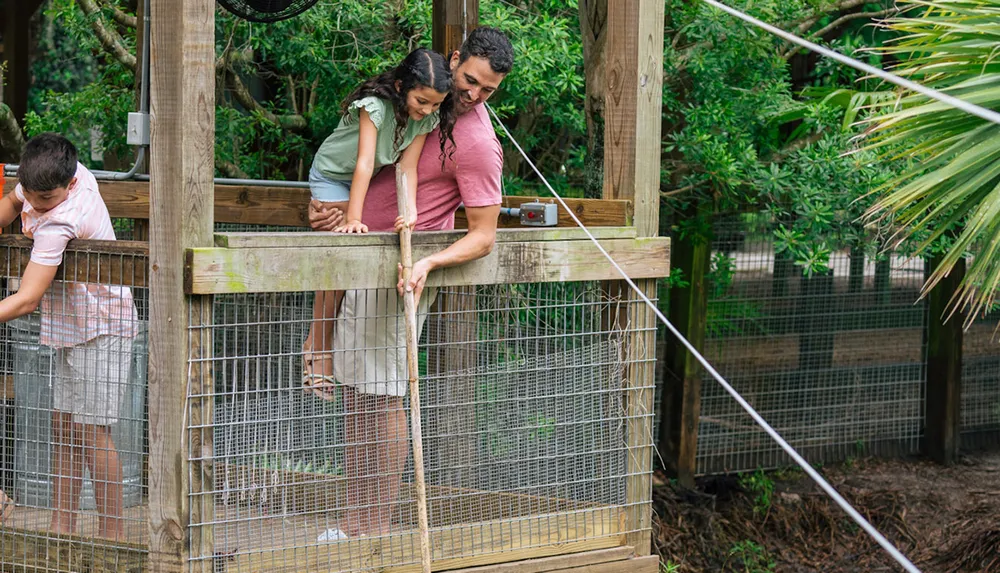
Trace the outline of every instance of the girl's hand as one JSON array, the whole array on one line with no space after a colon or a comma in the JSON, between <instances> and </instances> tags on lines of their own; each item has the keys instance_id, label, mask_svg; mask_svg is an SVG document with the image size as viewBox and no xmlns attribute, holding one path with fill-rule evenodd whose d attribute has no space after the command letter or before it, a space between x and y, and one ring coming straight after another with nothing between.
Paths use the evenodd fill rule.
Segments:
<instances>
[{"instance_id":1,"label":"girl's hand","mask_svg":"<svg viewBox=\"0 0 1000 573\"><path fill-rule=\"evenodd\" d=\"M394 227L396 234L402 231L404 227L408 227L411 231L414 230L417 221L417 217L411 217L409 221L404 221L404 218L402 216L398 216L395 220Z\"/></svg>"},{"instance_id":2,"label":"girl's hand","mask_svg":"<svg viewBox=\"0 0 1000 573\"><path fill-rule=\"evenodd\" d=\"M346 233L350 234L355 233L359 234L368 232L368 227L359 221L354 220L346 222L348 223L333 230L336 232Z\"/></svg>"}]
</instances>

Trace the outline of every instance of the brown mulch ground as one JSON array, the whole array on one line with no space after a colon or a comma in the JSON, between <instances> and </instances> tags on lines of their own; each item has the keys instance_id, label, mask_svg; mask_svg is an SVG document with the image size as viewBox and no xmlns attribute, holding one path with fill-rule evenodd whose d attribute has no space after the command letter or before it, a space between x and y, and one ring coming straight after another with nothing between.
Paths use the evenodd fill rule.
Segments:
<instances>
[{"instance_id":1,"label":"brown mulch ground","mask_svg":"<svg viewBox=\"0 0 1000 573\"><path fill-rule=\"evenodd\" d=\"M854 572L903 571L900 567L802 472L782 471L767 474L765 482L774 484L769 504L758 500L761 490L733 475L701 479L695 490L684 489L658 478L654 492L654 546L665 564L671 564L678 573L713 571L748 573L781 572ZM1000 573L1000 452L966 454L954 467L943 467L922 459L902 460L867 459L823 468L822 473L846 499L923 571L949 573Z\"/></svg>"}]
</instances>

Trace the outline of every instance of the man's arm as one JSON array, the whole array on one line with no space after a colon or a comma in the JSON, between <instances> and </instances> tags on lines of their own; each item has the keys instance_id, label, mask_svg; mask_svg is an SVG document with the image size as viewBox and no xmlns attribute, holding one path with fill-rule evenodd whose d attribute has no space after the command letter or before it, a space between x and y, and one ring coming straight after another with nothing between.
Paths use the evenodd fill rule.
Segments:
<instances>
[{"instance_id":1,"label":"man's arm","mask_svg":"<svg viewBox=\"0 0 1000 573\"><path fill-rule=\"evenodd\" d=\"M52 266L44 265L33 262L29 262L17 292L0 301L0 322L6 322L18 317L31 313L37 308L44 294L51 285L55 277L58 266Z\"/></svg>"},{"instance_id":2,"label":"man's arm","mask_svg":"<svg viewBox=\"0 0 1000 573\"><path fill-rule=\"evenodd\" d=\"M427 276L432 270L459 265L483 257L491 252L495 243L498 218L500 211L500 205L480 207L466 207L465 211L468 224L468 231L462 238L443 250L417 261L413 267L410 281L405 290L413 290L418 300L426 282ZM397 286L401 296L405 288L401 276Z\"/></svg>"},{"instance_id":3,"label":"man's arm","mask_svg":"<svg viewBox=\"0 0 1000 573\"><path fill-rule=\"evenodd\" d=\"M13 192L4 195L0 200L0 227L5 227L11 224L21 211L23 203L18 200Z\"/></svg>"}]
</instances>

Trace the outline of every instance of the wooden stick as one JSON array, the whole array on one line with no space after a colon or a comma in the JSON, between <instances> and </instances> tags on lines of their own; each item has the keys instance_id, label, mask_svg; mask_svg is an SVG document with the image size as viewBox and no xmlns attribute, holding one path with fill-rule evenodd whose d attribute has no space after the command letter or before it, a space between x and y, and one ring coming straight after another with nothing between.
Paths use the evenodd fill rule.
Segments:
<instances>
[{"instance_id":1,"label":"wooden stick","mask_svg":"<svg viewBox=\"0 0 1000 573\"><path fill-rule=\"evenodd\" d=\"M419 394L416 308L415 293L411 291L405 291L403 296L405 317L407 365L409 385L410 411L415 487L416 492L422 568L423 573L431 573L431 556L427 501L422 442L421 415ZM405 226L400 232L400 253L404 285L410 280L412 269L411 229ZM406 175L397 163L396 170L397 204L399 214L405 221L409 219Z\"/></svg>"}]
</instances>

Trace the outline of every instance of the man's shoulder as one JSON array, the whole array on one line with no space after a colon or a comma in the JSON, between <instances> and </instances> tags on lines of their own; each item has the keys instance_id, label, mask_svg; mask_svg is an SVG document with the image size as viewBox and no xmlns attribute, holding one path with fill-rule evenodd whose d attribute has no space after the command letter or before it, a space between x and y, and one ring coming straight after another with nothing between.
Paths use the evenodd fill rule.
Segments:
<instances>
[{"instance_id":1,"label":"man's shoulder","mask_svg":"<svg viewBox=\"0 0 1000 573\"><path fill-rule=\"evenodd\" d=\"M458 118L453 131L458 148L487 144L494 144L499 145L499 141L491 123L484 104L480 104ZM463 139L460 143L459 138Z\"/></svg>"}]
</instances>

